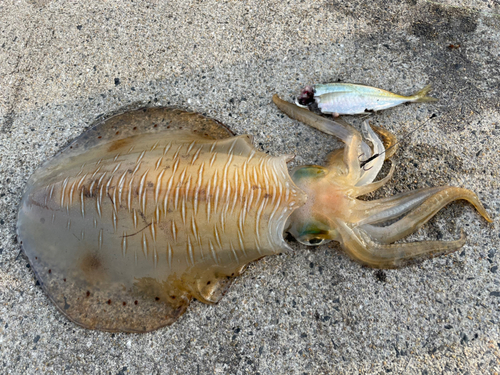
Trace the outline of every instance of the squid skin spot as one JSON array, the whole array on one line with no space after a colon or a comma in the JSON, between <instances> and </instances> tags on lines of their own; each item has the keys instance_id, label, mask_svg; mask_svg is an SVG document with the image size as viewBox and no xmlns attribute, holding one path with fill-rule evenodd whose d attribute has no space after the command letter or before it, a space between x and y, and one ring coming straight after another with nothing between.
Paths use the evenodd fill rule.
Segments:
<instances>
[{"instance_id":1,"label":"squid skin spot","mask_svg":"<svg viewBox=\"0 0 500 375\"><path fill-rule=\"evenodd\" d=\"M155 300L158 301L161 299L159 297L155 297Z\"/></svg>"},{"instance_id":2,"label":"squid skin spot","mask_svg":"<svg viewBox=\"0 0 500 375\"><path fill-rule=\"evenodd\" d=\"M170 125L169 126L168 124L167 129L170 129Z\"/></svg>"},{"instance_id":3,"label":"squid skin spot","mask_svg":"<svg viewBox=\"0 0 500 375\"><path fill-rule=\"evenodd\" d=\"M159 125L156 124L155 123L153 127L155 128Z\"/></svg>"},{"instance_id":4,"label":"squid skin spot","mask_svg":"<svg viewBox=\"0 0 500 375\"><path fill-rule=\"evenodd\" d=\"M64 278L63 281L66 282L66 278Z\"/></svg>"},{"instance_id":5,"label":"squid skin spot","mask_svg":"<svg viewBox=\"0 0 500 375\"><path fill-rule=\"evenodd\" d=\"M86 255L85 255L81 261L80 266L80 267L86 274L90 274L99 270L102 266L101 261L98 255L96 254L91 253Z\"/></svg>"},{"instance_id":6,"label":"squid skin spot","mask_svg":"<svg viewBox=\"0 0 500 375\"><path fill-rule=\"evenodd\" d=\"M51 273L51 269L49 269L48 271L49 275Z\"/></svg>"},{"instance_id":7,"label":"squid skin spot","mask_svg":"<svg viewBox=\"0 0 500 375\"><path fill-rule=\"evenodd\" d=\"M134 302L135 305L138 305L138 301L136 299Z\"/></svg>"},{"instance_id":8,"label":"squid skin spot","mask_svg":"<svg viewBox=\"0 0 500 375\"><path fill-rule=\"evenodd\" d=\"M118 130L115 134L115 135L119 135L120 133Z\"/></svg>"},{"instance_id":9,"label":"squid skin spot","mask_svg":"<svg viewBox=\"0 0 500 375\"><path fill-rule=\"evenodd\" d=\"M210 285L211 281L209 281L208 280L207 285Z\"/></svg>"},{"instance_id":10,"label":"squid skin spot","mask_svg":"<svg viewBox=\"0 0 500 375\"><path fill-rule=\"evenodd\" d=\"M126 306L127 303L125 302L121 303L124 305L122 306Z\"/></svg>"},{"instance_id":11,"label":"squid skin spot","mask_svg":"<svg viewBox=\"0 0 500 375\"><path fill-rule=\"evenodd\" d=\"M86 297L89 297L90 295L90 291L87 291L86 293Z\"/></svg>"},{"instance_id":12,"label":"squid skin spot","mask_svg":"<svg viewBox=\"0 0 500 375\"><path fill-rule=\"evenodd\" d=\"M234 273L232 273L231 275L233 278L234 274Z\"/></svg>"},{"instance_id":13,"label":"squid skin spot","mask_svg":"<svg viewBox=\"0 0 500 375\"><path fill-rule=\"evenodd\" d=\"M171 296L172 299L175 299L177 297L175 296Z\"/></svg>"},{"instance_id":14,"label":"squid skin spot","mask_svg":"<svg viewBox=\"0 0 500 375\"><path fill-rule=\"evenodd\" d=\"M128 145L131 141L130 139L126 138L124 139L120 139L113 142L108 149L108 153L109 152L115 151ZM119 133L120 132L115 133L118 135Z\"/></svg>"},{"instance_id":15,"label":"squid skin spot","mask_svg":"<svg viewBox=\"0 0 500 375\"><path fill-rule=\"evenodd\" d=\"M110 298L107 302L108 306L109 305L112 303Z\"/></svg>"},{"instance_id":16,"label":"squid skin spot","mask_svg":"<svg viewBox=\"0 0 500 375\"><path fill-rule=\"evenodd\" d=\"M101 136L99 136L96 138L100 139L103 137Z\"/></svg>"},{"instance_id":17,"label":"squid skin spot","mask_svg":"<svg viewBox=\"0 0 500 375\"><path fill-rule=\"evenodd\" d=\"M133 127L133 130L137 130L137 127Z\"/></svg>"}]
</instances>

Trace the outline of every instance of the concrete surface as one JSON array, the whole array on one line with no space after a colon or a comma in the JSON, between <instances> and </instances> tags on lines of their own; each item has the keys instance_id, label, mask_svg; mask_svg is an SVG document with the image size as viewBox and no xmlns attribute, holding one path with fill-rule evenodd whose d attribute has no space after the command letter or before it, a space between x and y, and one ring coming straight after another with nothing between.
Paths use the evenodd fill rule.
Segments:
<instances>
[{"instance_id":1,"label":"concrete surface","mask_svg":"<svg viewBox=\"0 0 500 375\"><path fill-rule=\"evenodd\" d=\"M367 374L471 374L500 373L500 228L500 99L500 4L498 0L398 1L394 0L248 1L98 1L2 0L0 8L0 373L49 373L304 374L358 373ZM282 115L270 101L274 92L291 101L303 85L339 80L369 84L401 93L410 93L432 82L437 104L401 106L373 116L372 121L401 135L413 130L434 112L438 117L405 139L396 159L397 169L392 181L373 196L389 196L400 191L446 184L465 187L477 192L496 222L488 225L467 203L454 203L408 240L457 238L462 227L468 236L467 244L457 253L403 269L377 272L350 261L334 243L310 250L291 241L292 252L264 259L251 265L216 307L194 302L178 323L148 334L112 334L81 329L59 313L40 289L15 238L17 206L29 175L47 158L88 127L96 117L133 104L170 105L201 112L227 124L234 132L255 134L257 146L273 154L296 153L295 163L318 163L339 143Z\"/></svg>"}]
</instances>

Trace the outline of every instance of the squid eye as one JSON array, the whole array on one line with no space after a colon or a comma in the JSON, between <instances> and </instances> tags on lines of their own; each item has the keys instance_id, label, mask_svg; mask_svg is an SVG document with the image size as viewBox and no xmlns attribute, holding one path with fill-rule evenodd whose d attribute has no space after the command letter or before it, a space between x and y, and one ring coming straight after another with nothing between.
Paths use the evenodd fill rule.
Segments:
<instances>
[{"instance_id":1,"label":"squid eye","mask_svg":"<svg viewBox=\"0 0 500 375\"><path fill-rule=\"evenodd\" d=\"M292 228L291 233L299 242L307 246L317 246L322 244L331 240L329 227L325 222L317 218L311 218L307 220L308 221L295 223Z\"/></svg>"},{"instance_id":2,"label":"squid eye","mask_svg":"<svg viewBox=\"0 0 500 375\"><path fill-rule=\"evenodd\" d=\"M325 240L326 239L318 238L312 238L308 240L309 245L316 246L321 245Z\"/></svg>"},{"instance_id":3,"label":"squid eye","mask_svg":"<svg viewBox=\"0 0 500 375\"><path fill-rule=\"evenodd\" d=\"M306 236L302 237L296 237L297 240L302 244L308 246L317 246L321 245L326 242L327 242L331 241L327 238L315 237Z\"/></svg>"}]
</instances>

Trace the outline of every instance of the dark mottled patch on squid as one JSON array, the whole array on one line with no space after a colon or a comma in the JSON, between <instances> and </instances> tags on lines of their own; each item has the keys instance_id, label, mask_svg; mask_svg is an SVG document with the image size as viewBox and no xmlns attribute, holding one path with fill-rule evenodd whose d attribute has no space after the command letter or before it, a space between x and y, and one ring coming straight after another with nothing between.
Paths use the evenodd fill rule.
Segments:
<instances>
[{"instance_id":1,"label":"dark mottled patch on squid","mask_svg":"<svg viewBox=\"0 0 500 375\"><path fill-rule=\"evenodd\" d=\"M133 139L134 138L126 138L124 139L119 139L115 141L109 146L108 151L109 152L117 151L118 150L124 148L128 146L132 143Z\"/></svg>"}]
</instances>

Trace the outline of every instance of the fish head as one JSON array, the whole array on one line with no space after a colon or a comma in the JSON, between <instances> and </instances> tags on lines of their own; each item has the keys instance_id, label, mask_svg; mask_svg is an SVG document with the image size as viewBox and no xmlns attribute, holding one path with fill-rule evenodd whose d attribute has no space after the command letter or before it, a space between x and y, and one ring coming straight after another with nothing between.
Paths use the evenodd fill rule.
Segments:
<instances>
[{"instance_id":1,"label":"fish head","mask_svg":"<svg viewBox=\"0 0 500 375\"><path fill-rule=\"evenodd\" d=\"M313 86L306 86L306 87L302 89L298 97L297 98L297 104L303 106L307 106L314 103L314 91L315 93Z\"/></svg>"}]
</instances>

